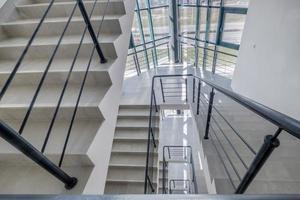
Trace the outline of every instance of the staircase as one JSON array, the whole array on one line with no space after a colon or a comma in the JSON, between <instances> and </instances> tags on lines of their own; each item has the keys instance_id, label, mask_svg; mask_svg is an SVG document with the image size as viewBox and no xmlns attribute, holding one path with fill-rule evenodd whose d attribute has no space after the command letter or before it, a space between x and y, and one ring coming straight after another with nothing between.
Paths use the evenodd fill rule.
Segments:
<instances>
[{"instance_id":1,"label":"staircase","mask_svg":"<svg viewBox=\"0 0 300 200\"><path fill-rule=\"evenodd\" d=\"M280 147L276 148L270 157L255 178L247 190L245 194L299 194L300 177L298 171L300 164L299 160L300 144L299 140L285 132L279 135ZM208 176L206 181L210 189L209 193L226 194L232 194L234 191L220 157L222 158L236 187L240 182L221 146L215 135L217 135L238 173L242 178L247 171L216 124L213 119L211 125L216 133L214 134L211 129L209 135L209 140L203 140L205 125L207 113L207 105L201 104L200 108L206 112L201 112L197 119L201 133L201 141L203 148L203 159L208 171ZM276 127L262 118L221 94L217 93L214 100L215 106L219 111L231 124L257 153L263 143L265 135L271 135L275 133ZM221 118L219 114L213 111L213 115L216 120L237 151L245 162L245 164L249 166L254 158L254 156L244 144L234 133L225 121ZM206 94L210 90L203 88ZM218 152L212 143L216 144Z\"/></svg>"},{"instance_id":2,"label":"staircase","mask_svg":"<svg viewBox=\"0 0 300 200\"><path fill-rule=\"evenodd\" d=\"M148 135L149 119L149 105L120 105L115 133L113 141L113 145L110 160L109 168L106 181L105 194L143 194L144 192L145 171ZM157 152L154 157L154 165L158 166ZM157 167L154 167L154 177L156 177L157 171ZM156 139L158 145L158 135L155 135Z\"/></svg>"},{"instance_id":3,"label":"staircase","mask_svg":"<svg viewBox=\"0 0 300 200\"><path fill-rule=\"evenodd\" d=\"M109 155L116 119L127 54L127 47L129 43L130 29L133 17L134 2L130 0L110 0L109 5L106 0L98 0L91 21L93 26L99 27L101 20L104 19L98 40L108 62L104 64L100 63L98 55L94 55L79 104L75 120L66 149L62 164L62 168L65 172L78 178L78 185L72 191L67 191L62 183L34 163L3 140L0 140L0 154L1 166L0 193L11 194L55 194L66 193L79 194L83 193L94 194L103 194L106 172L108 167ZM74 7L76 1L70 0L56 0L47 16L9 88L0 102L0 119L18 131L54 49ZM81 39L85 24L78 7L76 10L67 30L40 91L22 135L27 140L37 149L41 150L50 124L75 54ZM15 66L16 61L19 57L49 4L49 0L9 0L0 11L1 20L0 43L0 86L2 87ZM44 153L53 162L58 165L60 160L65 143L69 126L93 47L93 43L90 36L86 33L66 90ZM91 13L94 0L85 0L86 12ZM101 145L103 155L96 149Z\"/></svg>"}]
</instances>

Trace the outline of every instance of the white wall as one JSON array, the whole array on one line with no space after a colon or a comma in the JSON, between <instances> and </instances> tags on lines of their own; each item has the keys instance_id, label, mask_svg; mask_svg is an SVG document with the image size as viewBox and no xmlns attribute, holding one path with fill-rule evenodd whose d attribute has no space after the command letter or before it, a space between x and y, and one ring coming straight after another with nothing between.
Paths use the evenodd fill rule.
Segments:
<instances>
[{"instance_id":1,"label":"white wall","mask_svg":"<svg viewBox=\"0 0 300 200\"><path fill-rule=\"evenodd\" d=\"M233 90L260 103L300 120L300 0L252 0L249 7L248 14L243 35L237 67L233 78L232 85Z\"/></svg>"}]
</instances>

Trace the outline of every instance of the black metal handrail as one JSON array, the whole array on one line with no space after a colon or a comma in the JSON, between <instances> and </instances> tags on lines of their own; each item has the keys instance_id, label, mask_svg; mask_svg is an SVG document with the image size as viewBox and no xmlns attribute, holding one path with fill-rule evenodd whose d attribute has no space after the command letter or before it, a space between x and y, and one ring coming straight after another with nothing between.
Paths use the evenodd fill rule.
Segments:
<instances>
[{"instance_id":1,"label":"black metal handrail","mask_svg":"<svg viewBox=\"0 0 300 200\"><path fill-rule=\"evenodd\" d=\"M179 78L186 78L190 77L193 78L193 102L195 102L195 96L197 96L197 114L203 113L203 117L207 117L202 120L206 123L204 139L209 139L209 134L211 129L214 140L212 140L212 145L216 148L218 155L223 163L223 165L235 190L235 194L241 194L245 192L269 157L272 153L274 149L278 147L280 143L278 136L284 131L297 138L300 139L300 121L299 121L252 100L220 86L216 84L211 80L209 80L190 74L177 74L173 75L155 75L152 79L152 91L155 80L159 80L176 77ZM264 140L258 152L256 152L234 128L222 114L218 112L214 104L215 92L218 92L228 97L244 107L260 116L266 120L277 126L277 131L272 135L267 135ZM213 109L228 124L235 134L245 145L254 156L254 158L249 166L246 164L223 131L217 121L213 113ZM234 163L229 157L219 137L216 133L216 129L220 129L221 133L230 144L234 151L245 168L246 172L243 176L239 174L234 165ZM226 166L218 149L223 150L224 153L237 177L240 181L239 185L236 187ZM201 88L204 84L203 83L211 88L209 98L204 96L204 101L201 97ZM201 108L200 103L203 105L207 105L208 109L206 113ZM198 85L196 82L194 79L198 80ZM196 90L199 93L196 95ZM214 122L215 126L212 122Z\"/></svg>"},{"instance_id":2,"label":"black metal handrail","mask_svg":"<svg viewBox=\"0 0 300 200\"><path fill-rule=\"evenodd\" d=\"M25 155L54 176L60 180L64 183L65 183L65 188L68 189L72 189L77 183L77 179L74 177L72 177L65 173L65 172L52 162L45 156L20 135L20 134L11 128L2 121L0 121L0 136L10 144L20 151Z\"/></svg>"},{"instance_id":3,"label":"black metal handrail","mask_svg":"<svg viewBox=\"0 0 300 200\"><path fill-rule=\"evenodd\" d=\"M63 182L64 182L67 189L71 189L77 184L77 179L73 177L68 176L61 168L65 153L71 133L76 116L80 101L93 58L95 53L98 54L101 63L106 63L107 61L103 53L98 40L110 1L111 0L106 0L106 6L96 34L90 20L94 12L98 0L94 0L91 12L88 14L82 0L76 0L69 16L56 45L50 56L49 60L31 100L30 104L22 121L18 132L9 127L5 122L0 121L0 136L23 153L32 160ZM51 66L61 45L63 39L66 34L77 8L79 9L85 23L85 24L78 47L72 61L72 63L67 73L67 75L49 126L46 135L46 136L40 152L21 136L27 124L29 118L31 114ZM55 122L65 94L76 62L85 37L87 32L88 31L93 43L92 51L87 64L83 79L80 85L80 89L78 95L66 137L59 161L58 166L49 160L43 153L44 153ZM25 47L22 53L0 92L0 100L2 99L15 77L23 61L39 32L49 13L56 0L52 0L49 4L38 24Z\"/></svg>"}]
</instances>

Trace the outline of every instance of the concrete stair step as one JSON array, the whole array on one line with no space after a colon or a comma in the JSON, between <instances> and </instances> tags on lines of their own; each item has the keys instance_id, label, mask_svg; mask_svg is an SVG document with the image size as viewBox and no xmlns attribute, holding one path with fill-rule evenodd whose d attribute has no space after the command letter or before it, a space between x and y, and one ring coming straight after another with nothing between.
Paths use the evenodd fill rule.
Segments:
<instances>
[{"instance_id":1,"label":"concrete stair step","mask_svg":"<svg viewBox=\"0 0 300 200\"><path fill-rule=\"evenodd\" d=\"M119 107L120 111L122 109L129 109L134 110L138 109L136 110L142 109L149 110L150 108L150 106L148 105L144 105L140 104L136 105L128 104L121 104Z\"/></svg>"},{"instance_id":2,"label":"concrete stair step","mask_svg":"<svg viewBox=\"0 0 300 200\"><path fill-rule=\"evenodd\" d=\"M24 3L16 5L17 10L20 18L26 19L30 19L41 18L45 11L49 5L49 1L37 1L33 3L29 4ZM107 15L125 14L126 12L123 0L110 0L106 12L105 9L108 2L103 0L98 0L95 7L93 14L96 15L103 15L104 13ZM51 11L48 13L47 18L64 17L69 16L74 5L74 1L70 0L71 1L66 1L56 0L52 7ZM88 13L91 13L94 4L93 0L84 1L85 7ZM82 16L78 9L77 10L74 15L77 16Z\"/></svg>"},{"instance_id":3,"label":"concrete stair step","mask_svg":"<svg viewBox=\"0 0 300 200\"><path fill-rule=\"evenodd\" d=\"M118 118L117 123L117 127L149 127L149 120L148 115L147 117L131 118ZM158 127L159 122L158 118L157 121L155 125L155 127Z\"/></svg>"},{"instance_id":4,"label":"concrete stair step","mask_svg":"<svg viewBox=\"0 0 300 200\"><path fill-rule=\"evenodd\" d=\"M146 152L112 152L111 155L110 161L110 165L132 165L145 166L146 164L146 159L147 155ZM154 162L158 161L157 160L157 154L155 154L154 157L155 157Z\"/></svg>"},{"instance_id":5,"label":"concrete stair step","mask_svg":"<svg viewBox=\"0 0 300 200\"><path fill-rule=\"evenodd\" d=\"M147 109L141 108L120 108L119 111L118 116L122 117L125 116L123 117L138 116L149 116L150 112L149 114L149 109L145 108Z\"/></svg>"},{"instance_id":6,"label":"concrete stair step","mask_svg":"<svg viewBox=\"0 0 300 200\"><path fill-rule=\"evenodd\" d=\"M1 119L6 120L10 120L23 119L27 111L32 99L34 93L36 88L32 86L28 86L18 86L10 88L5 95L2 100L0 104L0 113ZM40 120L51 119L54 111L57 106L58 100L61 94L62 86L50 85L52 86L46 86L42 88L36 101L32 111L31 119L36 120ZM82 94L81 99L79 105L79 112L78 114L80 118L94 118L98 117L100 120L102 115L98 107L99 103L104 96L108 88L85 87L84 91ZM60 118L66 118L70 117L75 107L79 92L80 86L70 85L65 92L65 94L61 104L60 111ZM17 98L19 97L14 94L18 94L22 96L22 98ZM79 113L82 115L81 117Z\"/></svg>"},{"instance_id":7,"label":"concrete stair step","mask_svg":"<svg viewBox=\"0 0 300 200\"><path fill-rule=\"evenodd\" d=\"M91 165L91 162L87 154L89 148L101 124L101 122L94 120L76 120L73 125L72 129L66 150L66 157L69 157L65 161L67 165ZM69 120L62 120L56 121L55 125L54 125L45 150L45 155L49 158L56 163L58 163L63 150L63 147L66 140L67 134L68 129L70 124ZM23 132L22 136L28 141L36 148L39 150L41 150L45 140L49 126L49 121L41 122L29 122ZM33 163L31 160L25 159L24 155L10 145L10 144L3 140L0 140L0 159L4 165L16 164L25 165L32 165ZM18 129L15 124L12 128Z\"/></svg>"},{"instance_id":8,"label":"concrete stair step","mask_svg":"<svg viewBox=\"0 0 300 200\"><path fill-rule=\"evenodd\" d=\"M114 180L132 180L130 179L144 181L145 177L145 165L141 166L135 165L110 165L107 177L107 179ZM155 177L156 175L156 171L154 167L153 176Z\"/></svg>"},{"instance_id":9,"label":"concrete stair step","mask_svg":"<svg viewBox=\"0 0 300 200\"><path fill-rule=\"evenodd\" d=\"M21 65L14 78L12 84L17 85L32 84L36 84L41 78L48 64L48 59L38 60L27 61L22 65ZM86 80L86 85L103 86L111 84L110 76L108 71L110 66L113 64L115 60L109 60L108 63L102 64L99 63L99 59L94 59L90 66L89 73ZM47 74L47 78L45 80L45 84L64 84L67 76L72 65L73 60L67 59L62 59L58 60L55 60L51 66ZM73 68L71 76L69 80L69 84L82 84L83 79L87 69L89 60L87 59L77 59ZM0 61L0 85L4 85L12 71L15 66L15 62L7 61Z\"/></svg>"},{"instance_id":10,"label":"concrete stair step","mask_svg":"<svg viewBox=\"0 0 300 200\"><path fill-rule=\"evenodd\" d=\"M55 36L51 37L40 37L35 39L27 54L26 55L26 59L49 59L51 56L58 42L59 38L60 37ZM24 38L15 38L13 39L9 39L0 42L0 58L4 60L17 60L21 54L28 40ZM73 59L76 52L78 48L81 36L65 36L61 43L59 48L56 54L55 59ZM113 59L117 58L117 54L115 49L114 42L120 37L117 35L105 35L103 33L99 39L99 43L103 52L107 59ZM80 49L79 58L90 58L92 51L94 45L92 41L89 37L85 37ZM96 52L94 56L97 56Z\"/></svg>"},{"instance_id":11,"label":"concrete stair step","mask_svg":"<svg viewBox=\"0 0 300 200\"><path fill-rule=\"evenodd\" d=\"M40 19L20 19L22 20L11 21L0 24L0 26L9 38L30 38L36 26L40 23ZM97 33L102 21L101 31L100 29L100 35L107 34L121 34L122 32L119 20L123 15L111 15L104 18L101 16L93 16L91 19L92 26L94 27L95 33ZM55 36L60 36L65 27L68 20L70 16L66 17L46 18L38 33L38 37ZM71 21L66 32L65 36L78 35L82 35L86 26L85 22L81 16L74 16ZM89 34L87 30L87 36Z\"/></svg>"},{"instance_id":12,"label":"concrete stair step","mask_svg":"<svg viewBox=\"0 0 300 200\"><path fill-rule=\"evenodd\" d=\"M53 176L48 172L42 168L36 165L34 166L29 166L17 165L8 167L0 165L0 174L3 178L0 180L0 184L4 186L0 189L7 194L15 195L16 194L26 194L30 195L37 194L48 194L57 195L57 193L68 193L68 191L64 188L64 184ZM63 167L62 169L71 176L75 176L80 182L76 187L79 191L83 191L88 180L87 177L89 177L93 169L93 166L71 166L67 167ZM37 188L39 189L32 189Z\"/></svg>"},{"instance_id":13,"label":"concrete stair step","mask_svg":"<svg viewBox=\"0 0 300 200\"><path fill-rule=\"evenodd\" d=\"M113 144L113 148L112 146L113 151L123 151L130 152L135 151L140 152L147 151L147 141L145 140L143 141L114 141ZM156 153L157 149L157 147L155 150Z\"/></svg>"},{"instance_id":14,"label":"concrete stair step","mask_svg":"<svg viewBox=\"0 0 300 200\"><path fill-rule=\"evenodd\" d=\"M107 194L144 194L144 181L131 180L125 181L117 180L113 180L107 179L104 193Z\"/></svg>"},{"instance_id":15,"label":"concrete stair step","mask_svg":"<svg viewBox=\"0 0 300 200\"><path fill-rule=\"evenodd\" d=\"M148 138L148 127L140 127L142 128L136 127L117 127L115 130L115 137L118 138L142 138L140 139ZM158 129L156 129L155 132L156 136L154 137L158 138L159 136Z\"/></svg>"}]
</instances>

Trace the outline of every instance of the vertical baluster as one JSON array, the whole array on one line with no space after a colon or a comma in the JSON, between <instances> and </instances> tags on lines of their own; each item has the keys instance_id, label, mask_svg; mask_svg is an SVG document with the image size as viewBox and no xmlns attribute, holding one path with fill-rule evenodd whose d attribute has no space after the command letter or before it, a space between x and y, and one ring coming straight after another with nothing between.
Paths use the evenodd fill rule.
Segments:
<instances>
[{"instance_id":1,"label":"vertical baluster","mask_svg":"<svg viewBox=\"0 0 300 200\"><path fill-rule=\"evenodd\" d=\"M215 92L214 93L214 88L212 88L212 91L210 93L209 103L207 117L206 126L204 139L209 139L208 137L210 125L212 111L214 98Z\"/></svg>"}]
</instances>

